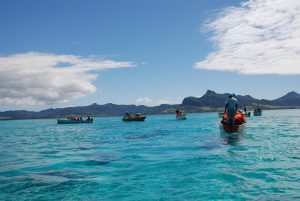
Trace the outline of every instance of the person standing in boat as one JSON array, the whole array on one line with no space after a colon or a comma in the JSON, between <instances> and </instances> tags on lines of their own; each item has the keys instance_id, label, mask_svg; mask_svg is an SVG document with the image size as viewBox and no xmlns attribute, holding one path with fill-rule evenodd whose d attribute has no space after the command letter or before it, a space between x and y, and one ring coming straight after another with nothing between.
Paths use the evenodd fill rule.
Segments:
<instances>
[{"instance_id":1,"label":"person standing in boat","mask_svg":"<svg viewBox=\"0 0 300 201\"><path fill-rule=\"evenodd\" d=\"M234 122L234 118L238 108L237 99L233 97L233 96L231 93L225 103L225 108L224 113L226 113L228 123L231 124L235 123Z\"/></svg>"},{"instance_id":2,"label":"person standing in boat","mask_svg":"<svg viewBox=\"0 0 300 201\"><path fill-rule=\"evenodd\" d=\"M247 112L246 105L244 105L244 111L246 115Z\"/></svg>"}]
</instances>

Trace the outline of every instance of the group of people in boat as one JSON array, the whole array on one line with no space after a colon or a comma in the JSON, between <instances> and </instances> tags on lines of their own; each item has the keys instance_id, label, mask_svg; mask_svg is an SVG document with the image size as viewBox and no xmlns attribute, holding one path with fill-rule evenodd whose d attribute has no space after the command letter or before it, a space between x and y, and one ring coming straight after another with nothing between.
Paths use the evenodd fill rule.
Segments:
<instances>
[{"instance_id":1,"label":"group of people in boat","mask_svg":"<svg viewBox=\"0 0 300 201\"><path fill-rule=\"evenodd\" d=\"M132 114L131 112L125 112L124 117L125 118L129 118L127 119L133 118L137 118L141 116L141 113Z\"/></svg>"},{"instance_id":2,"label":"group of people in boat","mask_svg":"<svg viewBox=\"0 0 300 201\"><path fill-rule=\"evenodd\" d=\"M256 105L254 109L254 111L262 112L261 111L261 109L259 105Z\"/></svg>"},{"instance_id":3,"label":"group of people in boat","mask_svg":"<svg viewBox=\"0 0 300 201\"><path fill-rule=\"evenodd\" d=\"M146 117L147 116L140 114L142 113L137 113L133 114L130 112L125 112L125 113L122 119L124 121L144 121Z\"/></svg>"},{"instance_id":4,"label":"group of people in boat","mask_svg":"<svg viewBox=\"0 0 300 201\"><path fill-rule=\"evenodd\" d=\"M71 116L73 117L68 117L69 120L74 121L83 121L83 119L80 115L80 117L75 117ZM86 120L89 121L93 120L93 117L92 119L89 115Z\"/></svg>"}]
</instances>

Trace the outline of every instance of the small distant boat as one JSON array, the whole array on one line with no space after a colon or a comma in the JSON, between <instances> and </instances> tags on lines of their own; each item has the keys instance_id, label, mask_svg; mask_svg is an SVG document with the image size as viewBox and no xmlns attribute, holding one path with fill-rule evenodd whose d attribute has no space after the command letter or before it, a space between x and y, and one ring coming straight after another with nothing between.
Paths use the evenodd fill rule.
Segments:
<instances>
[{"instance_id":1,"label":"small distant boat","mask_svg":"<svg viewBox=\"0 0 300 201\"><path fill-rule=\"evenodd\" d=\"M257 104L254 108L254 110L253 115L256 116L261 116L262 114L262 110L259 104Z\"/></svg>"},{"instance_id":2,"label":"small distant boat","mask_svg":"<svg viewBox=\"0 0 300 201\"><path fill-rule=\"evenodd\" d=\"M255 108L253 114L255 116L262 116L262 109L259 108Z\"/></svg>"},{"instance_id":3,"label":"small distant boat","mask_svg":"<svg viewBox=\"0 0 300 201\"><path fill-rule=\"evenodd\" d=\"M123 117L122 120L125 121L143 121L147 118L146 117L145 115L141 115L140 113L136 113L135 115L131 115L131 113L127 112L126 112Z\"/></svg>"},{"instance_id":4,"label":"small distant boat","mask_svg":"<svg viewBox=\"0 0 300 201\"><path fill-rule=\"evenodd\" d=\"M187 119L186 115L187 115L185 111L177 109L176 112L176 120L186 120Z\"/></svg>"},{"instance_id":5,"label":"small distant boat","mask_svg":"<svg viewBox=\"0 0 300 201\"><path fill-rule=\"evenodd\" d=\"M57 119L57 123L60 124L71 124L86 123L93 123L93 118L85 120L79 120L65 119Z\"/></svg>"}]
</instances>

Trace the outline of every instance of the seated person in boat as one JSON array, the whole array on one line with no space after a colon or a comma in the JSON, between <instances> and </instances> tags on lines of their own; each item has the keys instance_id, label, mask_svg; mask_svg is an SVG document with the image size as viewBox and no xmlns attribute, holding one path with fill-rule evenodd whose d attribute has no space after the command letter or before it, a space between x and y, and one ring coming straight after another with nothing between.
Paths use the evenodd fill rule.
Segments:
<instances>
[{"instance_id":1,"label":"seated person in boat","mask_svg":"<svg viewBox=\"0 0 300 201\"><path fill-rule=\"evenodd\" d=\"M181 116L182 114L180 110L178 108L176 111L176 116Z\"/></svg>"},{"instance_id":2,"label":"seated person in boat","mask_svg":"<svg viewBox=\"0 0 300 201\"><path fill-rule=\"evenodd\" d=\"M226 112L228 122L230 123L228 124L233 124L234 122L234 117L236 113L238 108L237 99L233 97L233 96L231 93L225 103L224 115Z\"/></svg>"},{"instance_id":3,"label":"seated person in boat","mask_svg":"<svg viewBox=\"0 0 300 201\"><path fill-rule=\"evenodd\" d=\"M256 111L260 112L261 110L260 106L258 105L257 105L254 110L255 111Z\"/></svg>"},{"instance_id":4,"label":"seated person in boat","mask_svg":"<svg viewBox=\"0 0 300 201\"><path fill-rule=\"evenodd\" d=\"M131 117L131 112L125 112L124 117L124 119L130 119Z\"/></svg>"},{"instance_id":5,"label":"seated person in boat","mask_svg":"<svg viewBox=\"0 0 300 201\"><path fill-rule=\"evenodd\" d=\"M87 121L93 121L93 117L92 119L89 115L87 119L85 120Z\"/></svg>"},{"instance_id":6,"label":"seated person in boat","mask_svg":"<svg viewBox=\"0 0 300 201\"><path fill-rule=\"evenodd\" d=\"M240 125L246 122L246 120L245 115L240 113L236 113L234 117L234 124L236 125ZM222 121L223 124L228 124L230 123L227 118L227 114L225 113L224 113Z\"/></svg>"},{"instance_id":7,"label":"seated person in boat","mask_svg":"<svg viewBox=\"0 0 300 201\"><path fill-rule=\"evenodd\" d=\"M73 121L78 120L74 117L68 117L69 120Z\"/></svg>"}]
</instances>

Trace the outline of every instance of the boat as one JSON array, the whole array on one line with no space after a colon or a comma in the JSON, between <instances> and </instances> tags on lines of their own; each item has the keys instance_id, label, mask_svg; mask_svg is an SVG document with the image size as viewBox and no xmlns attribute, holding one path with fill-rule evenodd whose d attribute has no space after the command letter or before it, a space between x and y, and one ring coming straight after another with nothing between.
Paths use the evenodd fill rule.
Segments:
<instances>
[{"instance_id":1,"label":"boat","mask_svg":"<svg viewBox=\"0 0 300 201\"><path fill-rule=\"evenodd\" d=\"M245 115L240 113L236 113L234 122L230 124L230 122L229 124L226 118L226 115L224 115L223 119L219 122L219 126L220 130L225 132L228 133L235 133L242 132L244 129L246 125L246 117Z\"/></svg>"},{"instance_id":2,"label":"boat","mask_svg":"<svg viewBox=\"0 0 300 201\"><path fill-rule=\"evenodd\" d=\"M262 109L258 107L254 108L254 110L253 115L256 116L262 116Z\"/></svg>"},{"instance_id":3,"label":"boat","mask_svg":"<svg viewBox=\"0 0 300 201\"><path fill-rule=\"evenodd\" d=\"M221 120L219 124L220 130L225 132L228 133L235 133L242 132L244 129L246 125L246 122L243 123L238 125L239 124L230 124L232 125L224 123L225 122Z\"/></svg>"},{"instance_id":4,"label":"boat","mask_svg":"<svg viewBox=\"0 0 300 201\"><path fill-rule=\"evenodd\" d=\"M245 115L246 117L250 117L251 116L251 112L247 112L249 113L245 113Z\"/></svg>"},{"instance_id":5,"label":"boat","mask_svg":"<svg viewBox=\"0 0 300 201\"><path fill-rule=\"evenodd\" d=\"M187 115L185 111L177 109L176 112L176 120L186 120L187 119L186 115Z\"/></svg>"},{"instance_id":6,"label":"boat","mask_svg":"<svg viewBox=\"0 0 300 201\"><path fill-rule=\"evenodd\" d=\"M130 114L132 113L126 112L123 117L122 120L125 121L144 121L146 118L146 116L139 113L137 113L134 115Z\"/></svg>"},{"instance_id":7,"label":"boat","mask_svg":"<svg viewBox=\"0 0 300 201\"><path fill-rule=\"evenodd\" d=\"M82 120L78 119L80 120L65 119L57 119L57 123L60 124L71 124L86 123L93 123L93 118L85 120Z\"/></svg>"}]
</instances>

